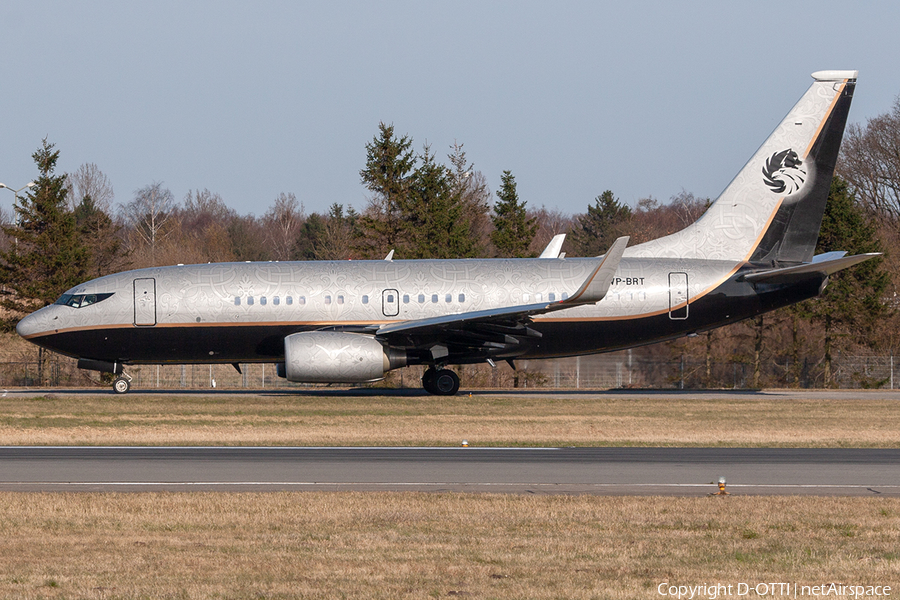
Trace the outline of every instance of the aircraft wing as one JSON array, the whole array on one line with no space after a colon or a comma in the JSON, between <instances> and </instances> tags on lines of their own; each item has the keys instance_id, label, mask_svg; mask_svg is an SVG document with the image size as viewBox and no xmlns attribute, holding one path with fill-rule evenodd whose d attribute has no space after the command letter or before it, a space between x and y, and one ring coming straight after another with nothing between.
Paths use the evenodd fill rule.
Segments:
<instances>
[{"instance_id":1,"label":"aircraft wing","mask_svg":"<svg viewBox=\"0 0 900 600\"><path fill-rule=\"evenodd\" d=\"M599 302L606 295L629 238L623 237L616 240L575 293L565 300L528 304L397 322L379 326L373 331L378 338L395 340L401 336L414 345L426 347L434 346L453 347L458 351L488 352L492 355L502 355L504 350L513 351L529 338L540 338L540 333L528 327L531 317L581 305Z\"/></svg>"},{"instance_id":2,"label":"aircraft wing","mask_svg":"<svg viewBox=\"0 0 900 600\"><path fill-rule=\"evenodd\" d=\"M812 262L795 266L745 274L742 279L755 284L779 284L790 283L803 278L810 273L820 273L827 276L844 269L881 255L881 253L870 253L846 257L843 252L833 252L814 257Z\"/></svg>"}]
</instances>

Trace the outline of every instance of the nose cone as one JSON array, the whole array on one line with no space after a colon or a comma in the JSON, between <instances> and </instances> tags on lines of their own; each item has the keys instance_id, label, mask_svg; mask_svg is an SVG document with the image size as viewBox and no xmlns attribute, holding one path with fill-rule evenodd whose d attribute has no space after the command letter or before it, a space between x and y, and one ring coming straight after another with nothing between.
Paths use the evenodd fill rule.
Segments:
<instances>
[{"instance_id":1,"label":"nose cone","mask_svg":"<svg viewBox=\"0 0 900 600\"><path fill-rule=\"evenodd\" d=\"M54 306L48 306L37 311L27 316L20 320L16 327L16 332L22 337L27 339L47 333L52 332L54 328L53 324L54 320L53 310Z\"/></svg>"}]
</instances>

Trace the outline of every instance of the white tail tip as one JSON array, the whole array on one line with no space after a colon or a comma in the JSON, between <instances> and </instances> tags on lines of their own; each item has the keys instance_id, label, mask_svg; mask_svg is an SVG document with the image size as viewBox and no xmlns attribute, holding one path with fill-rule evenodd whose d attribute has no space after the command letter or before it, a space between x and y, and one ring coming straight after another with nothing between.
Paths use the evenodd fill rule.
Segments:
<instances>
[{"instance_id":1,"label":"white tail tip","mask_svg":"<svg viewBox=\"0 0 900 600\"><path fill-rule=\"evenodd\" d=\"M858 70L825 70L812 73L813 78L818 81L842 81L850 79L857 79L858 74Z\"/></svg>"}]
</instances>

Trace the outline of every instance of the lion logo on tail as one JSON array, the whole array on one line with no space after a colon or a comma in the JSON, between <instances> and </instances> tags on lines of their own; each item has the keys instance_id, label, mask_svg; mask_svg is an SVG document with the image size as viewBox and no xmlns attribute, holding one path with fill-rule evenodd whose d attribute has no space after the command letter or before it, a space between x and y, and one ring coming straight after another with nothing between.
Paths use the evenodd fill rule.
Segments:
<instances>
[{"instance_id":1,"label":"lion logo on tail","mask_svg":"<svg viewBox=\"0 0 900 600\"><path fill-rule=\"evenodd\" d=\"M792 194L799 190L807 178L807 171L796 152L790 148L773 154L766 162L762 170L765 183L774 193L788 195Z\"/></svg>"}]
</instances>

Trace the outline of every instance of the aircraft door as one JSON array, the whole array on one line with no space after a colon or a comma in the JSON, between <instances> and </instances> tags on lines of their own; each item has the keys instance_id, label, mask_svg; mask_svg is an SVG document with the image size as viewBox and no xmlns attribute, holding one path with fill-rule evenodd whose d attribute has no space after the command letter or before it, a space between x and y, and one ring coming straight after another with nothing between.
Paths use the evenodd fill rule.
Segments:
<instances>
[{"instance_id":1,"label":"aircraft door","mask_svg":"<svg viewBox=\"0 0 900 600\"><path fill-rule=\"evenodd\" d=\"M688 275L685 273L669 273L669 317L673 320L687 320L689 312Z\"/></svg>"},{"instance_id":2,"label":"aircraft door","mask_svg":"<svg viewBox=\"0 0 900 600\"><path fill-rule=\"evenodd\" d=\"M134 279L134 326L154 326L156 323L155 279L151 278Z\"/></svg>"},{"instance_id":3,"label":"aircraft door","mask_svg":"<svg viewBox=\"0 0 900 600\"><path fill-rule=\"evenodd\" d=\"M388 317L397 316L399 313L399 294L397 290L393 289L387 289L383 291L383 314Z\"/></svg>"}]
</instances>

